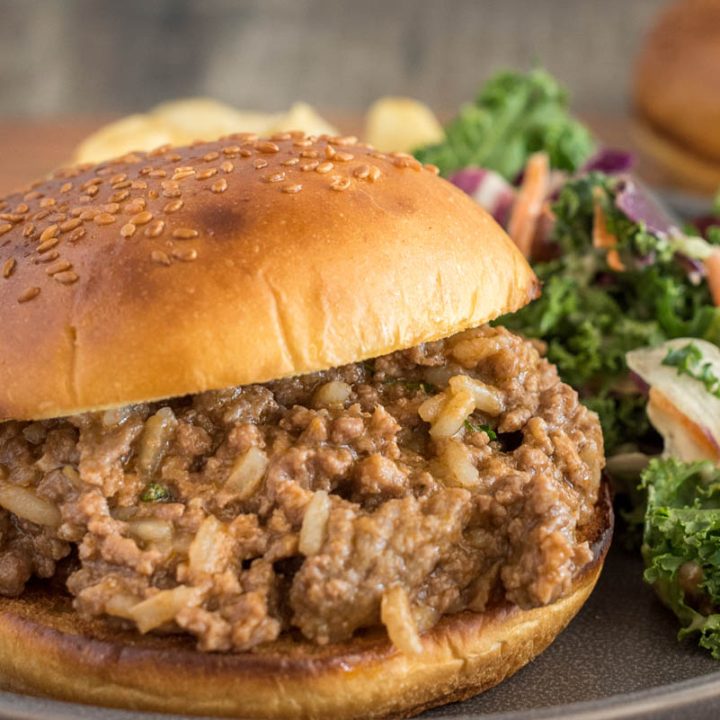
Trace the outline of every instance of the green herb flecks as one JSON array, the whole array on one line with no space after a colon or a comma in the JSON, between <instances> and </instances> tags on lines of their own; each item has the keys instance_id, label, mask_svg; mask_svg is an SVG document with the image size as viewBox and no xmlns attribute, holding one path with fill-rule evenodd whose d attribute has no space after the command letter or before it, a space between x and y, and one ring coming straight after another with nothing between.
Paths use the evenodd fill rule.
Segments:
<instances>
[{"instance_id":1,"label":"green herb flecks","mask_svg":"<svg viewBox=\"0 0 720 720\"><path fill-rule=\"evenodd\" d=\"M171 493L168 487L162 484L155 482L150 482L144 489L140 496L140 500L144 502L154 502L159 503L171 501Z\"/></svg>"},{"instance_id":2,"label":"green herb flecks","mask_svg":"<svg viewBox=\"0 0 720 720\"><path fill-rule=\"evenodd\" d=\"M497 440L497 434L493 428L486 424L480 424L474 423L469 420L465 420L464 425L465 429L469 432L479 432L481 431L486 433L491 441Z\"/></svg>"},{"instance_id":3,"label":"green herb flecks","mask_svg":"<svg viewBox=\"0 0 720 720\"><path fill-rule=\"evenodd\" d=\"M680 375L687 375L703 383L706 389L713 395L720 398L720 380L714 372L712 365L709 361L703 361L702 351L693 343L688 343L682 347L669 350L666 356L662 361L663 365L674 367Z\"/></svg>"}]
</instances>

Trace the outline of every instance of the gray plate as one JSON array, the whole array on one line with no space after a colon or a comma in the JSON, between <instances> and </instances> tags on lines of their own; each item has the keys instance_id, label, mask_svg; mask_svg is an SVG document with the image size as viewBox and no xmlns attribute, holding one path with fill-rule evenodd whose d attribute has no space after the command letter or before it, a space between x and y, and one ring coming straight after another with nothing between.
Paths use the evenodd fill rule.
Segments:
<instances>
[{"instance_id":1,"label":"gray plate","mask_svg":"<svg viewBox=\"0 0 720 720\"><path fill-rule=\"evenodd\" d=\"M636 720L642 719L665 720L681 717L685 720L696 720L720 717L720 664L690 642L677 643L675 619L661 605L641 579L642 567L638 556L613 548L597 588L576 619L545 653L502 685L469 701L450 705L425 713L424 718L515 720L527 719L538 720ZM39 720L169 720L167 715L131 713L0 693L0 719Z\"/></svg>"}]
</instances>

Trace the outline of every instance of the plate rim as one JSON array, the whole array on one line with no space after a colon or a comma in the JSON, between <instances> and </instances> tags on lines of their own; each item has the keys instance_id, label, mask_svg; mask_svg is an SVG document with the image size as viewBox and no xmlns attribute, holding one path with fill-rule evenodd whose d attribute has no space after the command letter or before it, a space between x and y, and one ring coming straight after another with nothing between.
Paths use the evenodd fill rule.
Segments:
<instances>
[{"instance_id":1,"label":"plate rim","mask_svg":"<svg viewBox=\"0 0 720 720\"><path fill-rule=\"evenodd\" d=\"M701 709L703 704L716 703L720 707L720 670L685 680L627 693L568 704L488 714L463 712L459 703L457 713L443 716L448 720L580 720L627 720L656 717L659 711L665 713L693 707ZM0 690L0 720L84 720L90 718L101 720L209 720L207 716L191 716L137 711L64 701L48 697L34 696Z\"/></svg>"}]
</instances>

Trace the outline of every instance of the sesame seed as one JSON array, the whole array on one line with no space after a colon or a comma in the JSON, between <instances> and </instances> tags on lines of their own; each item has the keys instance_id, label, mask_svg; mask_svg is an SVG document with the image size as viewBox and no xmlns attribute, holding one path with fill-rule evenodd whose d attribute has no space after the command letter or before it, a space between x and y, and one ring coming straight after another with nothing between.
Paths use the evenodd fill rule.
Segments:
<instances>
[{"instance_id":1,"label":"sesame seed","mask_svg":"<svg viewBox=\"0 0 720 720\"><path fill-rule=\"evenodd\" d=\"M59 231L58 225L54 224L47 227L40 235L39 240L41 243L46 241L57 236Z\"/></svg>"},{"instance_id":2,"label":"sesame seed","mask_svg":"<svg viewBox=\"0 0 720 720\"><path fill-rule=\"evenodd\" d=\"M361 179L365 179L369 176L370 172L370 166L366 164L362 164L354 169L353 174L356 178Z\"/></svg>"},{"instance_id":3,"label":"sesame seed","mask_svg":"<svg viewBox=\"0 0 720 720\"><path fill-rule=\"evenodd\" d=\"M68 237L69 241L73 242L77 241L86 235L86 229L83 227L79 227L72 231Z\"/></svg>"},{"instance_id":4,"label":"sesame seed","mask_svg":"<svg viewBox=\"0 0 720 720\"><path fill-rule=\"evenodd\" d=\"M124 180L119 182L112 184L112 188L115 190L122 190L126 188L129 188L132 184L130 180Z\"/></svg>"},{"instance_id":5,"label":"sesame seed","mask_svg":"<svg viewBox=\"0 0 720 720\"><path fill-rule=\"evenodd\" d=\"M176 228L172 233L172 237L178 239L192 239L198 237L199 234L197 230L189 228Z\"/></svg>"},{"instance_id":6,"label":"sesame seed","mask_svg":"<svg viewBox=\"0 0 720 720\"><path fill-rule=\"evenodd\" d=\"M123 211L128 214L135 214L143 211L146 207L146 201L142 198L135 198L125 205Z\"/></svg>"},{"instance_id":7,"label":"sesame seed","mask_svg":"<svg viewBox=\"0 0 720 720\"><path fill-rule=\"evenodd\" d=\"M9 223L5 223L0 225L0 236L1 236L13 229L13 225Z\"/></svg>"},{"instance_id":8,"label":"sesame seed","mask_svg":"<svg viewBox=\"0 0 720 720\"><path fill-rule=\"evenodd\" d=\"M292 135L287 132L278 132L271 135L271 140L278 141L284 141L292 139Z\"/></svg>"},{"instance_id":9,"label":"sesame seed","mask_svg":"<svg viewBox=\"0 0 720 720\"><path fill-rule=\"evenodd\" d=\"M439 175L439 167L433 164L424 164L423 166L425 170L429 171L430 172L434 175Z\"/></svg>"},{"instance_id":10,"label":"sesame seed","mask_svg":"<svg viewBox=\"0 0 720 720\"><path fill-rule=\"evenodd\" d=\"M42 197L42 193L41 193L37 191L32 191L25 194L23 199L26 201L31 201Z\"/></svg>"},{"instance_id":11,"label":"sesame seed","mask_svg":"<svg viewBox=\"0 0 720 720\"><path fill-rule=\"evenodd\" d=\"M163 232L165 225L164 221L160 220L156 220L147 227L144 232L145 236L151 238L157 237Z\"/></svg>"},{"instance_id":12,"label":"sesame seed","mask_svg":"<svg viewBox=\"0 0 720 720\"><path fill-rule=\"evenodd\" d=\"M279 146L273 142L266 141L257 143L256 148L259 152L267 154L279 152Z\"/></svg>"},{"instance_id":13,"label":"sesame seed","mask_svg":"<svg viewBox=\"0 0 720 720\"><path fill-rule=\"evenodd\" d=\"M165 170L161 169L152 169L148 174L148 176L155 178L163 178L167 176L167 172Z\"/></svg>"},{"instance_id":14,"label":"sesame seed","mask_svg":"<svg viewBox=\"0 0 720 720\"><path fill-rule=\"evenodd\" d=\"M50 251L38 256L35 260L36 263L46 263L51 262L59 258L59 252L56 250L50 250Z\"/></svg>"},{"instance_id":15,"label":"sesame seed","mask_svg":"<svg viewBox=\"0 0 720 720\"><path fill-rule=\"evenodd\" d=\"M178 162L182 159L181 155L180 155L176 153L173 153L166 156L166 160L170 162Z\"/></svg>"},{"instance_id":16,"label":"sesame seed","mask_svg":"<svg viewBox=\"0 0 720 720\"><path fill-rule=\"evenodd\" d=\"M241 149L238 145L226 146L222 151L225 156L231 156L241 154Z\"/></svg>"},{"instance_id":17,"label":"sesame seed","mask_svg":"<svg viewBox=\"0 0 720 720\"><path fill-rule=\"evenodd\" d=\"M178 198L183 194L177 182L172 185L168 184L168 186L163 189L162 195L167 198Z\"/></svg>"},{"instance_id":18,"label":"sesame seed","mask_svg":"<svg viewBox=\"0 0 720 720\"><path fill-rule=\"evenodd\" d=\"M338 151L335 156L335 160L341 162L346 162L350 161L354 159L354 155L350 153L343 151Z\"/></svg>"},{"instance_id":19,"label":"sesame seed","mask_svg":"<svg viewBox=\"0 0 720 720\"><path fill-rule=\"evenodd\" d=\"M0 213L0 219L12 223L18 223L24 221L25 215L18 214L14 213ZM46 215L49 214L49 211L43 211Z\"/></svg>"},{"instance_id":20,"label":"sesame seed","mask_svg":"<svg viewBox=\"0 0 720 720\"><path fill-rule=\"evenodd\" d=\"M160 196L156 189L155 191L154 189L150 189L147 194L148 198L152 199L156 199Z\"/></svg>"},{"instance_id":21,"label":"sesame seed","mask_svg":"<svg viewBox=\"0 0 720 720\"><path fill-rule=\"evenodd\" d=\"M196 174L196 178L198 181L207 179L216 175L218 171L217 168L209 168Z\"/></svg>"},{"instance_id":22,"label":"sesame seed","mask_svg":"<svg viewBox=\"0 0 720 720\"><path fill-rule=\"evenodd\" d=\"M191 167L179 167L175 169L172 180L177 181L189 177L195 174L195 169Z\"/></svg>"},{"instance_id":23,"label":"sesame seed","mask_svg":"<svg viewBox=\"0 0 720 720\"><path fill-rule=\"evenodd\" d=\"M315 160L313 161L307 162L301 165L300 167L301 171L310 171L316 169L319 165L319 161Z\"/></svg>"},{"instance_id":24,"label":"sesame seed","mask_svg":"<svg viewBox=\"0 0 720 720\"><path fill-rule=\"evenodd\" d=\"M48 275L52 275L68 270L72 269L72 263L66 260L59 260L46 268L46 272Z\"/></svg>"},{"instance_id":25,"label":"sesame seed","mask_svg":"<svg viewBox=\"0 0 720 720\"><path fill-rule=\"evenodd\" d=\"M68 285L73 283L77 281L79 277L75 272L71 271L64 271L66 272L61 272L54 275L53 278L60 283Z\"/></svg>"},{"instance_id":26,"label":"sesame seed","mask_svg":"<svg viewBox=\"0 0 720 720\"><path fill-rule=\"evenodd\" d=\"M68 192L73 188L73 184L71 182L67 182L62 185L60 189L60 193L64 194Z\"/></svg>"},{"instance_id":27,"label":"sesame seed","mask_svg":"<svg viewBox=\"0 0 720 720\"><path fill-rule=\"evenodd\" d=\"M177 199L169 202L164 206L163 211L168 214L173 213L182 208L184 203L182 199Z\"/></svg>"},{"instance_id":28,"label":"sesame seed","mask_svg":"<svg viewBox=\"0 0 720 720\"><path fill-rule=\"evenodd\" d=\"M23 235L26 239L32 237L35 233L35 227L34 223L28 223L23 229Z\"/></svg>"},{"instance_id":29,"label":"sesame seed","mask_svg":"<svg viewBox=\"0 0 720 720\"><path fill-rule=\"evenodd\" d=\"M144 181L140 180L136 180L131 183L131 188L134 189L147 189L147 183Z\"/></svg>"},{"instance_id":30,"label":"sesame seed","mask_svg":"<svg viewBox=\"0 0 720 720\"><path fill-rule=\"evenodd\" d=\"M109 181L111 185L112 185L125 181L127 178L127 174L123 173L119 173L112 177Z\"/></svg>"},{"instance_id":31,"label":"sesame seed","mask_svg":"<svg viewBox=\"0 0 720 720\"><path fill-rule=\"evenodd\" d=\"M97 210L93 208L88 208L87 210L83 211L79 217L82 221L86 221L91 220L98 214Z\"/></svg>"},{"instance_id":32,"label":"sesame seed","mask_svg":"<svg viewBox=\"0 0 720 720\"><path fill-rule=\"evenodd\" d=\"M336 154L336 152L335 148L330 145L325 146L324 154L327 160L333 159Z\"/></svg>"},{"instance_id":33,"label":"sesame seed","mask_svg":"<svg viewBox=\"0 0 720 720\"><path fill-rule=\"evenodd\" d=\"M149 223L153 218L153 214L148 211L143 211L130 218L130 223L136 225L143 225Z\"/></svg>"},{"instance_id":34,"label":"sesame seed","mask_svg":"<svg viewBox=\"0 0 720 720\"><path fill-rule=\"evenodd\" d=\"M102 212L95 215L94 220L95 223L102 226L111 224L116 222L117 218L113 214L106 212Z\"/></svg>"},{"instance_id":35,"label":"sesame seed","mask_svg":"<svg viewBox=\"0 0 720 720\"><path fill-rule=\"evenodd\" d=\"M285 178L285 172L276 172L278 173L273 173L264 177L265 181L271 183L282 182Z\"/></svg>"},{"instance_id":36,"label":"sesame seed","mask_svg":"<svg viewBox=\"0 0 720 720\"><path fill-rule=\"evenodd\" d=\"M233 172L234 168L234 164L231 161L227 160L223 162L222 162L220 166L223 172L227 174Z\"/></svg>"},{"instance_id":37,"label":"sesame seed","mask_svg":"<svg viewBox=\"0 0 720 720\"><path fill-rule=\"evenodd\" d=\"M293 146L297 147L301 147L305 148L310 146L312 143L310 140L305 138L306 139L297 139L293 142Z\"/></svg>"},{"instance_id":38,"label":"sesame seed","mask_svg":"<svg viewBox=\"0 0 720 720\"><path fill-rule=\"evenodd\" d=\"M4 262L2 269L2 274L5 279L9 278L12 274L16 266L16 260L13 258L9 258Z\"/></svg>"},{"instance_id":39,"label":"sesame seed","mask_svg":"<svg viewBox=\"0 0 720 720\"><path fill-rule=\"evenodd\" d=\"M322 163L317 166L316 171L321 174L325 174L333 170L334 166L332 162L327 161Z\"/></svg>"},{"instance_id":40,"label":"sesame seed","mask_svg":"<svg viewBox=\"0 0 720 720\"><path fill-rule=\"evenodd\" d=\"M96 186L91 186L85 190L85 194L90 197L94 197L98 192L100 187ZM43 202L45 201L41 201L41 207Z\"/></svg>"},{"instance_id":41,"label":"sesame seed","mask_svg":"<svg viewBox=\"0 0 720 720\"><path fill-rule=\"evenodd\" d=\"M228 186L227 180L225 178L221 178L221 179L217 181L211 185L211 191L215 193L222 193L226 191Z\"/></svg>"},{"instance_id":42,"label":"sesame seed","mask_svg":"<svg viewBox=\"0 0 720 720\"><path fill-rule=\"evenodd\" d=\"M171 144L167 143L162 145L155 148L147 153L149 157L158 157L164 155L172 146Z\"/></svg>"},{"instance_id":43,"label":"sesame seed","mask_svg":"<svg viewBox=\"0 0 720 720\"><path fill-rule=\"evenodd\" d=\"M244 158L250 157L252 156L252 152L251 150L246 148L242 148L239 153L241 157L246 157Z\"/></svg>"},{"instance_id":44,"label":"sesame seed","mask_svg":"<svg viewBox=\"0 0 720 720\"><path fill-rule=\"evenodd\" d=\"M267 167L268 163L266 160L262 159L258 159L254 160L253 165L256 169L261 169Z\"/></svg>"},{"instance_id":45,"label":"sesame seed","mask_svg":"<svg viewBox=\"0 0 720 720\"><path fill-rule=\"evenodd\" d=\"M334 176L330 186L332 190L339 191L343 191L349 188L351 184L350 178L338 176Z\"/></svg>"},{"instance_id":46,"label":"sesame seed","mask_svg":"<svg viewBox=\"0 0 720 720\"><path fill-rule=\"evenodd\" d=\"M14 213L23 215L25 214L29 211L29 207L26 203L21 203L14 209Z\"/></svg>"},{"instance_id":47,"label":"sesame seed","mask_svg":"<svg viewBox=\"0 0 720 720\"><path fill-rule=\"evenodd\" d=\"M115 203L118 203L123 201L129 197L129 190L119 190L111 195L110 200Z\"/></svg>"},{"instance_id":48,"label":"sesame seed","mask_svg":"<svg viewBox=\"0 0 720 720\"><path fill-rule=\"evenodd\" d=\"M159 264L168 266L172 263L169 257L165 252L157 250L153 250L150 256L151 260Z\"/></svg>"},{"instance_id":49,"label":"sesame seed","mask_svg":"<svg viewBox=\"0 0 720 720\"><path fill-rule=\"evenodd\" d=\"M82 220L79 218L73 218L62 223L59 227L61 233L63 233L71 231L78 227L82 224Z\"/></svg>"},{"instance_id":50,"label":"sesame seed","mask_svg":"<svg viewBox=\"0 0 720 720\"><path fill-rule=\"evenodd\" d=\"M176 249L172 251L172 256L177 259L183 261L192 261L196 259L198 255L197 250L193 248L189 248L187 249Z\"/></svg>"},{"instance_id":51,"label":"sesame seed","mask_svg":"<svg viewBox=\"0 0 720 720\"><path fill-rule=\"evenodd\" d=\"M101 206L101 211L111 214L116 214L120 211L120 206L117 202L113 202Z\"/></svg>"},{"instance_id":52,"label":"sesame seed","mask_svg":"<svg viewBox=\"0 0 720 720\"><path fill-rule=\"evenodd\" d=\"M19 303L24 303L29 301L37 297L40 293L40 287L30 287L18 296L17 301Z\"/></svg>"},{"instance_id":53,"label":"sesame seed","mask_svg":"<svg viewBox=\"0 0 720 720\"><path fill-rule=\"evenodd\" d=\"M294 194L300 192L303 186L300 184L289 184L282 187L282 192L290 194Z\"/></svg>"},{"instance_id":54,"label":"sesame seed","mask_svg":"<svg viewBox=\"0 0 720 720\"><path fill-rule=\"evenodd\" d=\"M50 237L38 245L37 250L38 253L43 253L49 250L57 245L60 240L56 237Z\"/></svg>"},{"instance_id":55,"label":"sesame seed","mask_svg":"<svg viewBox=\"0 0 720 720\"><path fill-rule=\"evenodd\" d=\"M282 166L292 166L296 165L300 162L299 158L289 158L281 163Z\"/></svg>"},{"instance_id":56,"label":"sesame seed","mask_svg":"<svg viewBox=\"0 0 720 720\"><path fill-rule=\"evenodd\" d=\"M127 223L120 228L120 233L122 237L127 238L132 237L136 230L136 225L131 223Z\"/></svg>"},{"instance_id":57,"label":"sesame seed","mask_svg":"<svg viewBox=\"0 0 720 720\"><path fill-rule=\"evenodd\" d=\"M212 151L205 154L202 159L206 162L211 162L219 158L219 153L216 151Z\"/></svg>"},{"instance_id":58,"label":"sesame seed","mask_svg":"<svg viewBox=\"0 0 720 720\"><path fill-rule=\"evenodd\" d=\"M372 165L368 178L369 182L374 182L379 179L382 173L378 167Z\"/></svg>"},{"instance_id":59,"label":"sesame seed","mask_svg":"<svg viewBox=\"0 0 720 720\"><path fill-rule=\"evenodd\" d=\"M357 142L357 137L353 136L335 136L327 139L327 142L334 145L343 146L355 145Z\"/></svg>"}]
</instances>

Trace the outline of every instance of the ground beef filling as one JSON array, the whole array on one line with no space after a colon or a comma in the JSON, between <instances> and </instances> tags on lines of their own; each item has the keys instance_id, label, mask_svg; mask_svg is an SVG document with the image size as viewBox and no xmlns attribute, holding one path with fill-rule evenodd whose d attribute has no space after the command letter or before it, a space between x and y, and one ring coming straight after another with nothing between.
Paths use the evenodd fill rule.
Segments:
<instances>
[{"instance_id":1,"label":"ground beef filling","mask_svg":"<svg viewBox=\"0 0 720 720\"><path fill-rule=\"evenodd\" d=\"M596 504L603 453L600 424L531 344L500 328L484 327L377 359L296 378L44 422L5 422L0 431L0 594L19 595L30 577L52 578L59 559L74 554L67 586L80 613L134 626L142 632L173 629L193 634L204 651L246 650L293 630L320 644L348 639L357 629L384 623L395 644L408 648L443 615L505 599L525 608L551 603L565 592L592 554L583 538Z\"/></svg>"}]
</instances>

